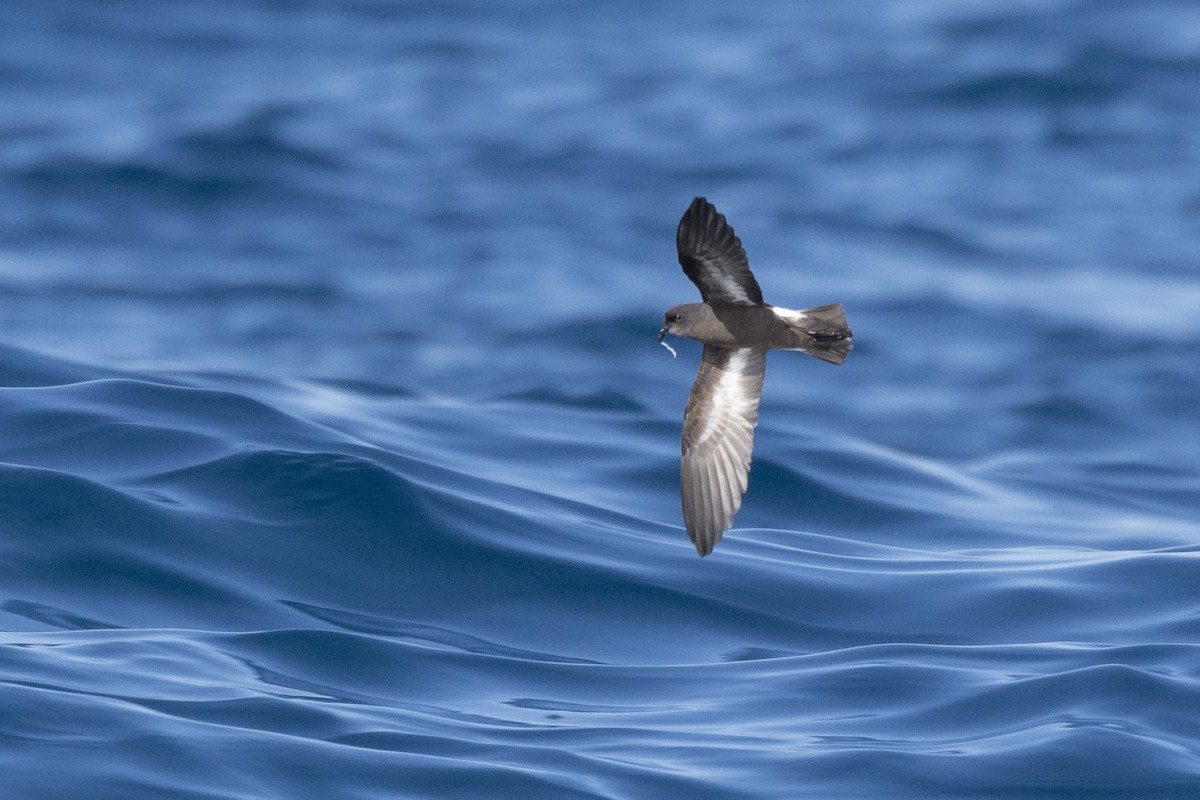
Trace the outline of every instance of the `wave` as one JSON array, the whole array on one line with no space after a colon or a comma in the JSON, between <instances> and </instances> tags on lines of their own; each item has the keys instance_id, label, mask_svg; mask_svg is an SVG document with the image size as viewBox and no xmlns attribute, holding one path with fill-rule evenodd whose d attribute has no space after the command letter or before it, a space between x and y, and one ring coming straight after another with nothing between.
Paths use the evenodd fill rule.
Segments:
<instances>
[{"instance_id":1,"label":"wave","mask_svg":"<svg viewBox=\"0 0 1200 800\"><path fill-rule=\"evenodd\" d=\"M779 796L798 781L826 796L844 796L846 769L858 790L899 785L929 796L1001 796L1107 787L1181 798L1198 770L1186 710L1200 701L1194 606L1195 529L1180 506L1191 496L1164 491L1150 507L1071 499L1062 480L1037 487L1030 477L1053 472L1059 460L1033 471L1011 459L966 465L912 456L831 433L773 435L800 443L792 452L770 444L756 463L746 512L712 559L697 560L675 517L676 422L635 397L537 388L471 405L370 383L282 381L233 373L170 375L113 371L0 347L0 430L1 585L0 718L44 721L7 728L2 736L22 749L73 740L84 754L57 780L38 767L9 769L6 787L61 798L87 779L124 794L253 797L260 782L385 797L399 781L411 794L524 792L534 796L660 796L684 787L700 795ZM1108 479L1122 485L1122 466L1112 464Z\"/></svg>"},{"instance_id":2,"label":"wave","mask_svg":"<svg viewBox=\"0 0 1200 800\"><path fill-rule=\"evenodd\" d=\"M70 731L77 745L104 743L120 752L123 767L114 774L109 751L85 746L68 771L39 779L19 768L6 778L12 789L43 787L51 797L69 796L64 776L99 778L102 791L252 798L256 781L381 797L394 792L482 797L489 791L527 791L536 796L644 797L682 788L734 797L779 796L796 788L841 798L848 772L861 787L952 797L963 790L986 798L1070 791L1100 797L1114 788L1182 799L1193 789L1195 757L1187 747L1197 694L1194 679L1163 666L1164 662L1195 671L1200 653L1194 645L1118 648L1036 643L991 648L897 644L863 646L816 654L664 668L546 662L507 653L458 652L387 637L294 629L234 634L165 631L4 634L6 688L0 703L9 719L42 719L41 734L57 738Z\"/></svg>"}]
</instances>

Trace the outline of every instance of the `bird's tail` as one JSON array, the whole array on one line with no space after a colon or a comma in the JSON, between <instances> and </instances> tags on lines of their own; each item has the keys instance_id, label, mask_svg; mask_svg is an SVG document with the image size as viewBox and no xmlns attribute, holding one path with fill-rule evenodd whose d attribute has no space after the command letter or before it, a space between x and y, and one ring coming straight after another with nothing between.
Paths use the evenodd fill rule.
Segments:
<instances>
[{"instance_id":1,"label":"bird's tail","mask_svg":"<svg viewBox=\"0 0 1200 800\"><path fill-rule=\"evenodd\" d=\"M790 312L788 316L781 315L793 330L807 335L805 344L801 349L813 356L824 361L835 364L841 364L852 349L852 332L847 323L843 306L835 303L795 312Z\"/></svg>"}]
</instances>

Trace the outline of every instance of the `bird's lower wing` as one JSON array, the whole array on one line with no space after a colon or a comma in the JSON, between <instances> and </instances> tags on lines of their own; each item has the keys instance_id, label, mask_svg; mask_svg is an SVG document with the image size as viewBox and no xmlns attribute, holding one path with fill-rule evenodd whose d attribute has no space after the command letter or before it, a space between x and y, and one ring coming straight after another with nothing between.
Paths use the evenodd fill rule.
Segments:
<instances>
[{"instance_id":1,"label":"bird's lower wing","mask_svg":"<svg viewBox=\"0 0 1200 800\"><path fill-rule=\"evenodd\" d=\"M700 366L686 409L682 436L681 491L683 514L689 536L701 556L707 555L730 526L746 489L765 368L765 351L753 348L734 349L705 345Z\"/></svg>"}]
</instances>

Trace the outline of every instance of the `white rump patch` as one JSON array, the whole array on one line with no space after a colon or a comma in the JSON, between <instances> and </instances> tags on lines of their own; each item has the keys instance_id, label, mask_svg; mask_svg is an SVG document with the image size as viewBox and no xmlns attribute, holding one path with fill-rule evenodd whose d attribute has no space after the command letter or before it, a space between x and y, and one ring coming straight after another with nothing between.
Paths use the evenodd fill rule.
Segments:
<instances>
[{"instance_id":1,"label":"white rump patch","mask_svg":"<svg viewBox=\"0 0 1200 800\"><path fill-rule=\"evenodd\" d=\"M781 320L790 325L794 326L799 325L809 318L806 312L773 306L772 310Z\"/></svg>"}]
</instances>

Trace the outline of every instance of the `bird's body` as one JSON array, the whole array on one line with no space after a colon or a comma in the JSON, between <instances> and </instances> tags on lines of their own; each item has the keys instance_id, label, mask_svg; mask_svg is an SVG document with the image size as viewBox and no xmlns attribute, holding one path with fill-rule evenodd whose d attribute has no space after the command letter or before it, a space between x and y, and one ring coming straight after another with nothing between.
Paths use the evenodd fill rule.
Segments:
<instances>
[{"instance_id":1,"label":"bird's body","mask_svg":"<svg viewBox=\"0 0 1200 800\"><path fill-rule=\"evenodd\" d=\"M686 274L699 288L703 302L675 306L667 311L659 342L669 333L705 343L701 364L685 410L682 439L681 492L684 520L690 537L701 556L707 555L731 525L746 488L768 349L797 349L829 363L841 364L852 347L851 332L839 303L798 311L765 304L739 239L721 214L705 198L697 197L682 217L677 234L678 257Z\"/></svg>"},{"instance_id":2,"label":"bird's body","mask_svg":"<svg viewBox=\"0 0 1200 800\"><path fill-rule=\"evenodd\" d=\"M695 303L672 307L666 315L678 314L679 318L670 328L669 333L721 347L736 348L750 343L763 350L784 349L799 350L835 364L841 364L850 348L844 312L837 304L799 311L764 304L748 305Z\"/></svg>"}]
</instances>

